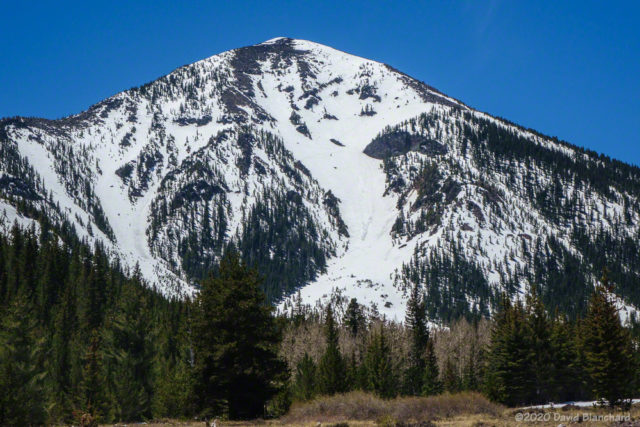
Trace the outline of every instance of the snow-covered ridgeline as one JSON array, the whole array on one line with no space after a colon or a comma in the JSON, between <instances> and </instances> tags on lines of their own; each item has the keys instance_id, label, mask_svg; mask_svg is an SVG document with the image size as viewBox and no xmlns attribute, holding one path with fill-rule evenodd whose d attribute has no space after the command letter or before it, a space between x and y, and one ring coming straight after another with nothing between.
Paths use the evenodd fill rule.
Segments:
<instances>
[{"instance_id":1,"label":"snow-covered ridgeline","mask_svg":"<svg viewBox=\"0 0 640 427\"><path fill-rule=\"evenodd\" d=\"M102 241L131 267L138 263L145 278L168 294L194 292L183 264L185 237L203 238L201 224L209 223L213 230L223 229L223 240L242 238L245 217L267 193L296 193L319 232L318 249L330 256L325 271L300 291L309 303L329 296L336 288L366 304L375 303L381 312L397 319L403 317L406 282L402 268L417 256L425 259L435 250L447 252L459 246L464 257L478 264L490 285L497 286L504 275L532 268L526 250L553 237L577 258L582 256L570 242L571 224L557 225L543 215L522 186L508 174L484 168L463 144L465 126L478 133L482 119L530 142L576 160L587 156L574 149L472 109L387 66L308 41L277 38L258 45L225 52L181 68L152 83L115 95L81 114L55 122L34 120L4 124L8 137L39 174L47 190L83 239ZM576 199L584 207L575 218L592 231L600 227L635 237L640 219L636 209L628 219L622 220L639 199L612 188L613 197L605 197L590 189L569 184L563 187L564 197ZM413 151L388 160L394 172L385 171L382 160L364 154L365 148L388 127L414 120L425 113L434 120L421 134L446 147L446 153L434 154ZM416 226L427 208L417 207L421 193L416 184L422 164L436 162L441 183L454 183L455 194L438 208L438 219L423 230ZM510 164L511 173L521 176L534 175L539 186L552 186L555 175L533 164ZM401 233L391 231L401 216L413 230ZM217 250L204 250L200 257L217 257ZM339 214L326 199L335 195ZM264 143L283 147L276 153ZM405 183L392 188L390 179ZM403 131L416 132L406 123ZM270 135L245 139L245 135Z\"/></svg>"}]
</instances>

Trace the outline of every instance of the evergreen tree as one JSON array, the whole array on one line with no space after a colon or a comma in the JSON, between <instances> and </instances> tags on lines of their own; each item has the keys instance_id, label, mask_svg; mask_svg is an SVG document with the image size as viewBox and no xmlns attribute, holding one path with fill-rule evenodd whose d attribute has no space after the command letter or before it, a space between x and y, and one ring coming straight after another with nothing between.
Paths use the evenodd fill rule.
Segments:
<instances>
[{"instance_id":1,"label":"evergreen tree","mask_svg":"<svg viewBox=\"0 0 640 427\"><path fill-rule=\"evenodd\" d=\"M485 389L489 397L494 400L512 406L528 403L531 391L535 386L533 379L536 374L532 371L533 361L533 356L530 345L530 339L525 310L520 302L512 306L506 296L504 296L501 310L496 317L492 331L490 347L488 353L487 369Z\"/></svg>"},{"instance_id":2,"label":"evergreen tree","mask_svg":"<svg viewBox=\"0 0 640 427\"><path fill-rule=\"evenodd\" d=\"M204 415L223 415L233 419L245 419L262 415L265 403L279 391L285 381L286 369L284 362L276 355L281 336L270 307L266 305L257 274L241 263L236 252L231 250L226 253L221 262L218 274L203 281L201 290L196 298L193 309L193 344L195 360L195 389L200 411Z\"/></svg>"},{"instance_id":3,"label":"evergreen tree","mask_svg":"<svg viewBox=\"0 0 640 427\"><path fill-rule=\"evenodd\" d=\"M581 378L584 378L580 363L580 360L577 348L577 328L557 315L552 327L550 338L552 348L553 366L553 372L549 379L549 385L552 401L558 401L583 400L587 398L584 392Z\"/></svg>"},{"instance_id":4,"label":"evergreen tree","mask_svg":"<svg viewBox=\"0 0 640 427\"><path fill-rule=\"evenodd\" d=\"M425 367L422 376L422 396L429 396L439 394L442 392L442 385L439 378L439 369L438 367L432 340L428 340L425 352Z\"/></svg>"},{"instance_id":5,"label":"evergreen tree","mask_svg":"<svg viewBox=\"0 0 640 427\"><path fill-rule=\"evenodd\" d=\"M98 330L92 330L90 342L84 357L84 364L81 389L82 393L81 408L85 414L90 414L93 419L99 420L107 415L107 406L104 387L106 382L103 370L102 357L100 346L100 338Z\"/></svg>"},{"instance_id":6,"label":"evergreen tree","mask_svg":"<svg viewBox=\"0 0 640 427\"><path fill-rule=\"evenodd\" d=\"M466 390L477 391L479 386L479 378L480 376L478 370L479 368L476 359L478 356L478 351L472 343L468 356L468 359L463 369L462 384L462 389Z\"/></svg>"},{"instance_id":7,"label":"evergreen tree","mask_svg":"<svg viewBox=\"0 0 640 427\"><path fill-rule=\"evenodd\" d=\"M356 337L359 333L365 329L365 317L361 307L358 303L356 298L352 298L350 301L344 316L344 325L352 336L352 337Z\"/></svg>"},{"instance_id":8,"label":"evergreen tree","mask_svg":"<svg viewBox=\"0 0 640 427\"><path fill-rule=\"evenodd\" d=\"M46 380L48 384L48 389L52 391L49 402L51 419L66 422L72 421L73 398L72 394L73 384L73 377L72 373L74 348L72 346L72 335L76 325L75 318L73 298L71 287L66 287L63 297L54 320L54 331L51 344L51 353L48 359L48 375Z\"/></svg>"},{"instance_id":9,"label":"evergreen tree","mask_svg":"<svg viewBox=\"0 0 640 427\"><path fill-rule=\"evenodd\" d=\"M189 393L189 383L178 379L191 376L184 357L180 358L177 354L187 354L187 340L177 330L176 325L186 325L186 304L180 301L170 301L145 285L137 271L129 279L116 260L112 262L109 255L98 246L92 248L68 234L53 235L51 227L41 224L41 235L37 236L34 229L26 230L14 226L10 240L0 234L0 276L3 292L0 309L0 381L10 391L19 381L21 388L0 398L3 416L14 417L10 425L35 423L64 424L77 422L76 414L106 422L118 420L140 420L150 416L149 401L161 396L164 378L175 378L172 394L179 397ZM172 408L181 408L179 412L164 414L173 416L190 415L189 398L182 398ZM12 414L29 414L27 421L19 423ZM37 393L38 399L21 398L24 394ZM171 375L176 365L184 375ZM10 413L3 410L8 404L11 408Z\"/></svg>"},{"instance_id":10,"label":"evergreen tree","mask_svg":"<svg viewBox=\"0 0 640 427\"><path fill-rule=\"evenodd\" d=\"M103 250L98 244L94 249L95 253L87 260L88 264L87 285L84 289L85 291L83 317L83 321L87 326L89 331L95 330L100 328L105 313L104 306L106 298L108 261L104 255Z\"/></svg>"},{"instance_id":11,"label":"evergreen tree","mask_svg":"<svg viewBox=\"0 0 640 427\"><path fill-rule=\"evenodd\" d=\"M611 290L606 270L600 284L596 288L590 300L585 321L584 338L585 365L590 378L590 382L595 398L602 403L607 402L611 407L622 404L630 397L633 389L634 370L631 339L627 330L621 325L614 299L610 295Z\"/></svg>"},{"instance_id":12,"label":"evergreen tree","mask_svg":"<svg viewBox=\"0 0 640 427\"><path fill-rule=\"evenodd\" d=\"M195 397L193 395L193 376L191 360L191 348L186 344L190 325L184 316L187 306L178 301L172 301L168 310L158 313L155 320L155 330L152 335L155 339L154 346L156 353L153 376L155 378L152 401L152 412L154 418L163 418L168 417L181 418L189 416L195 413L194 406Z\"/></svg>"},{"instance_id":13,"label":"evergreen tree","mask_svg":"<svg viewBox=\"0 0 640 427\"><path fill-rule=\"evenodd\" d=\"M352 352L347 364L347 383L346 388L347 390L366 389L366 376L364 371L364 367L360 360L358 360L355 350Z\"/></svg>"},{"instance_id":14,"label":"evergreen tree","mask_svg":"<svg viewBox=\"0 0 640 427\"><path fill-rule=\"evenodd\" d=\"M298 290L297 294L292 297L294 303L291 314L291 318L293 322L296 327L301 325L306 319L306 308L304 304L302 299L301 292Z\"/></svg>"},{"instance_id":15,"label":"evergreen tree","mask_svg":"<svg viewBox=\"0 0 640 427\"><path fill-rule=\"evenodd\" d=\"M180 418L185 417L191 413L193 397L192 392L192 374L189 366L184 360L179 360L172 363L165 358L160 364L154 389L154 393L152 403L152 409L153 417L158 418L170 417L175 418Z\"/></svg>"},{"instance_id":16,"label":"evergreen tree","mask_svg":"<svg viewBox=\"0 0 640 427\"><path fill-rule=\"evenodd\" d=\"M3 391L0 395L0 425L39 425L45 423L44 395L42 386L44 374L44 370L41 364L42 360L42 341L37 334L35 318L31 314L32 308L25 297L17 297L11 304L1 320L0 326L0 387Z\"/></svg>"},{"instance_id":17,"label":"evergreen tree","mask_svg":"<svg viewBox=\"0 0 640 427\"><path fill-rule=\"evenodd\" d=\"M533 364L532 366L535 382L534 387L531 391L531 397L527 399L529 403L547 403L551 397L551 392L550 385L554 373L553 358L553 354L550 337L551 323L546 312L544 305L537 292L536 287L532 287L527 297L527 320L529 331L530 351Z\"/></svg>"},{"instance_id":18,"label":"evergreen tree","mask_svg":"<svg viewBox=\"0 0 640 427\"><path fill-rule=\"evenodd\" d=\"M390 354L390 349L387 343L382 323L378 332L374 332L368 345L364 360L364 367L367 389L384 398L390 398L396 396L396 384L393 366Z\"/></svg>"},{"instance_id":19,"label":"evergreen tree","mask_svg":"<svg viewBox=\"0 0 640 427\"><path fill-rule=\"evenodd\" d=\"M303 357L301 358L296 367L296 371L293 389L294 397L299 400L306 401L311 399L315 396L316 390L316 365L309 355L305 352Z\"/></svg>"},{"instance_id":20,"label":"evergreen tree","mask_svg":"<svg viewBox=\"0 0 640 427\"><path fill-rule=\"evenodd\" d=\"M445 362L444 369L442 377L443 386L446 391L450 393L455 393L460 391L461 381L457 370L457 366L453 359L449 355Z\"/></svg>"},{"instance_id":21,"label":"evergreen tree","mask_svg":"<svg viewBox=\"0 0 640 427\"><path fill-rule=\"evenodd\" d=\"M148 316L150 312L146 305L147 301L141 289L127 287L121 295L114 311L109 317L105 326L104 339L104 362L106 366L108 387L113 400L112 405L115 420L124 421L151 417L152 375L153 352L151 331L152 321Z\"/></svg>"},{"instance_id":22,"label":"evergreen tree","mask_svg":"<svg viewBox=\"0 0 640 427\"><path fill-rule=\"evenodd\" d=\"M325 326L326 349L320 360L318 367L318 389L321 394L330 395L346 391L346 365L339 348L338 341L338 330L334 320L333 311L330 305L326 309Z\"/></svg>"},{"instance_id":23,"label":"evergreen tree","mask_svg":"<svg viewBox=\"0 0 640 427\"><path fill-rule=\"evenodd\" d=\"M425 354L429 336L426 313L426 307L419 293L419 288L418 284L414 284L410 297L407 303L405 322L409 338L409 352L407 364L408 366L404 374L404 393L410 395L420 395L423 390L423 374L426 365L425 360Z\"/></svg>"}]
</instances>

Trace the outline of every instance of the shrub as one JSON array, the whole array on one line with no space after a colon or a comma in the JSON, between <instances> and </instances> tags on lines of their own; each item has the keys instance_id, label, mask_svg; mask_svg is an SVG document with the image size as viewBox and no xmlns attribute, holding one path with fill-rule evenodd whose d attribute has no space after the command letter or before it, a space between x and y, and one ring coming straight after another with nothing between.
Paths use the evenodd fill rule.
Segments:
<instances>
[{"instance_id":1,"label":"shrub","mask_svg":"<svg viewBox=\"0 0 640 427\"><path fill-rule=\"evenodd\" d=\"M293 405L288 415L281 420L287 423L327 422L366 421L384 421L383 424L402 424L428 421L468 414L486 414L499 417L503 412L504 408L500 405L491 402L478 393L472 392L425 397L400 397L395 399L385 400L368 393L356 391L332 396L323 396L306 403L297 403Z\"/></svg>"}]
</instances>

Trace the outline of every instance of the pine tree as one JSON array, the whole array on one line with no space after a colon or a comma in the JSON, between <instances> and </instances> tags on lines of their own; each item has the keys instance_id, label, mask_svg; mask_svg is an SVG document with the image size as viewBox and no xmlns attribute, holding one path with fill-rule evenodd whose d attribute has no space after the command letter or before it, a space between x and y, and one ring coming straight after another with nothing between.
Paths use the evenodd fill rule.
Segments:
<instances>
[{"instance_id":1,"label":"pine tree","mask_svg":"<svg viewBox=\"0 0 640 427\"><path fill-rule=\"evenodd\" d=\"M536 374L532 371L533 361L533 356L530 345L530 335L525 310L520 302L511 305L508 298L504 295L501 309L494 321L491 337L491 342L488 355L485 389L491 399L511 406L529 403L530 392L535 386L533 379Z\"/></svg>"},{"instance_id":2,"label":"pine tree","mask_svg":"<svg viewBox=\"0 0 640 427\"><path fill-rule=\"evenodd\" d=\"M472 344L469 350L468 358L466 363L463 368L462 384L461 385L463 390L477 391L479 386L479 378L480 376L478 371L479 367L476 359L478 356L478 352L474 344Z\"/></svg>"},{"instance_id":3,"label":"pine tree","mask_svg":"<svg viewBox=\"0 0 640 427\"><path fill-rule=\"evenodd\" d=\"M6 293L6 300L10 301L19 294L19 290L28 291L23 280L25 267L24 252L26 237L16 222L12 227L10 239L11 244L7 253Z\"/></svg>"},{"instance_id":4,"label":"pine tree","mask_svg":"<svg viewBox=\"0 0 640 427\"><path fill-rule=\"evenodd\" d=\"M633 385L634 370L631 339L627 330L621 325L617 309L614 301L610 295L611 290L606 269L600 283L596 288L589 303L587 315L585 320L584 341L585 363L594 395L601 403L607 402L611 407L624 404L625 400L631 397Z\"/></svg>"},{"instance_id":5,"label":"pine tree","mask_svg":"<svg viewBox=\"0 0 640 427\"><path fill-rule=\"evenodd\" d=\"M458 374L457 366L451 356L448 356L445 362L444 369L442 377L443 386L446 391L450 393L455 393L460 391L461 382L460 378Z\"/></svg>"},{"instance_id":6,"label":"pine tree","mask_svg":"<svg viewBox=\"0 0 640 427\"><path fill-rule=\"evenodd\" d=\"M193 309L193 342L195 361L195 391L201 413L206 416L223 415L233 419L245 419L263 415L264 404L280 390L286 379L286 366L277 353L281 336L274 317L272 307L265 305L265 298L260 288L260 281L256 273L242 264L236 252L230 249L220 263L219 273L203 281L201 290L196 298Z\"/></svg>"},{"instance_id":7,"label":"pine tree","mask_svg":"<svg viewBox=\"0 0 640 427\"><path fill-rule=\"evenodd\" d=\"M107 405L104 387L106 383L103 370L102 357L100 346L101 339L98 330L92 330L90 342L85 354L81 388L82 395L81 408L84 413L90 414L92 418L98 420L107 415Z\"/></svg>"},{"instance_id":8,"label":"pine tree","mask_svg":"<svg viewBox=\"0 0 640 427\"><path fill-rule=\"evenodd\" d=\"M0 395L0 425L37 425L44 424L46 419L43 388L44 369L42 365L43 344L37 333L37 326L33 308L25 297L18 296L6 310L0 324L0 387L2 391Z\"/></svg>"},{"instance_id":9,"label":"pine tree","mask_svg":"<svg viewBox=\"0 0 640 427\"><path fill-rule=\"evenodd\" d=\"M104 306L106 298L107 280L107 259L104 255L103 249L97 244L94 249L95 253L90 259L89 272L85 289L86 294L84 298L85 305L83 314L84 322L87 326L89 331L100 328L105 313Z\"/></svg>"},{"instance_id":10,"label":"pine tree","mask_svg":"<svg viewBox=\"0 0 640 427\"><path fill-rule=\"evenodd\" d=\"M2 235L0 235L0 310L4 307L7 301L9 301L9 296L7 295L8 289L7 276L7 272L6 259L8 250L6 238Z\"/></svg>"},{"instance_id":11,"label":"pine tree","mask_svg":"<svg viewBox=\"0 0 640 427\"><path fill-rule=\"evenodd\" d=\"M361 307L358 303L356 298L352 298L349 304L345 313L343 323L344 325L352 336L352 337L356 337L359 333L363 331L365 327L365 317Z\"/></svg>"},{"instance_id":12,"label":"pine tree","mask_svg":"<svg viewBox=\"0 0 640 427\"><path fill-rule=\"evenodd\" d=\"M556 315L556 319L553 322L550 338L552 348L553 366L553 371L550 377L550 386L551 398L555 401L564 401L577 400L587 398L583 393L583 389L581 380L583 373L580 368L580 364L576 341L576 328L560 316Z\"/></svg>"},{"instance_id":13,"label":"pine tree","mask_svg":"<svg viewBox=\"0 0 640 427\"><path fill-rule=\"evenodd\" d=\"M147 306L147 301L141 289L128 286L122 292L113 313L109 316L105 326L103 345L105 357L104 361L108 374L107 383L112 402L114 418L118 421L128 421L142 417L147 418L151 416L152 374L153 355L151 330L152 321L149 317L150 312Z\"/></svg>"},{"instance_id":14,"label":"pine tree","mask_svg":"<svg viewBox=\"0 0 640 427\"><path fill-rule=\"evenodd\" d=\"M425 367L422 376L422 395L427 396L436 395L442 393L442 384L439 378L439 370L432 340L428 340L425 352Z\"/></svg>"},{"instance_id":15,"label":"pine tree","mask_svg":"<svg viewBox=\"0 0 640 427\"><path fill-rule=\"evenodd\" d=\"M152 404L152 412L154 418L162 418L166 417L179 418L185 417L191 414L192 404L193 399L192 392L192 374L189 365L181 359L173 363L164 358L159 364L157 378L154 389Z\"/></svg>"},{"instance_id":16,"label":"pine tree","mask_svg":"<svg viewBox=\"0 0 640 427\"><path fill-rule=\"evenodd\" d=\"M346 391L346 364L340 352L338 342L338 330L334 320L333 311L330 305L326 309L325 324L325 330L326 348L324 353L320 360L318 367L318 389L321 394L330 395Z\"/></svg>"},{"instance_id":17,"label":"pine tree","mask_svg":"<svg viewBox=\"0 0 640 427\"><path fill-rule=\"evenodd\" d=\"M193 375L190 355L191 354L187 339L190 328L189 322L184 317L187 306L178 301L171 301L166 310L161 311L155 319L153 337L155 338L154 347L156 354L154 366L154 380L153 395L151 405L154 418L163 418L167 417L180 418L191 416L195 413L193 401L197 400L193 397Z\"/></svg>"},{"instance_id":18,"label":"pine tree","mask_svg":"<svg viewBox=\"0 0 640 427\"><path fill-rule=\"evenodd\" d=\"M306 351L303 357L301 358L296 367L296 371L293 388L294 397L299 400L306 401L312 399L315 395L317 387L316 384L316 365Z\"/></svg>"},{"instance_id":19,"label":"pine tree","mask_svg":"<svg viewBox=\"0 0 640 427\"><path fill-rule=\"evenodd\" d=\"M293 321L293 324L297 327L301 325L306 319L306 309L304 304L302 298L300 290L298 290L297 294L292 298L294 303L291 313L291 317Z\"/></svg>"},{"instance_id":20,"label":"pine tree","mask_svg":"<svg viewBox=\"0 0 640 427\"><path fill-rule=\"evenodd\" d=\"M52 338L51 347L51 354L48 360L48 374L47 379L49 390L53 391L50 395L50 414L53 421L67 422L72 420L72 389L73 385L72 370L73 349L71 341L75 323L73 296L70 287L67 287L54 319L55 331Z\"/></svg>"},{"instance_id":21,"label":"pine tree","mask_svg":"<svg viewBox=\"0 0 640 427\"><path fill-rule=\"evenodd\" d=\"M364 360L364 367L367 389L384 398L390 398L396 396L396 384L393 365L390 354L390 349L387 343L382 323L378 332L374 332L368 345Z\"/></svg>"},{"instance_id":22,"label":"pine tree","mask_svg":"<svg viewBox=\"0 0 640 427\"><path fill-rule=\"evenodd\" d=\"M407 303L405 322L409 338L409 352L407 364L408 366L404 374L404 393L410 395L420 395L423 390L423 374L426 365L425 360L425 355L427 344L430 339L428 329L425 304L419 293L419 288L418 284L414 284L410 297Z\"/></svg>"},{"instance_id":23,"label":"pine tree","mask_svg":"<svg viewBox=\"0 0 640 427\"><path fill-rule=\"evenodd\" d=\"M527 297L527 320L529 331L530 348L533 365L532 367L534 375L535 384L531 391L531 397L527 399L529 403L547 403L551 397L551 392L550 385L554 371L553 360L553 355L550 336L551 324L541 299L539 298L536 287L532 287Z\"/></svg>"},{"instance_id":24,"label":"pine tree","mask_svg":"<svg viewBox=\"0 0 640 427\"><path fill-rule=\"evenodd\" d=\"M349 390L366 389L366 382L365 378L364 367L357 358L355 350L353 350L349 359L347 363L347 380L346 389Z\"/></svg>"}]
</instances>

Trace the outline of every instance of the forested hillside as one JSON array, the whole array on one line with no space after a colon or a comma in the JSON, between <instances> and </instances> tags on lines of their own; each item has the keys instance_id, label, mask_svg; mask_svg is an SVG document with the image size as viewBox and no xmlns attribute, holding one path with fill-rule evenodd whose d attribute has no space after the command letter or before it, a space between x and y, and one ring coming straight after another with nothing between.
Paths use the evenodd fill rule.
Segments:
<instances>
[{"instance_id":1,"label":"forested hillside","mask_svg":"<svg viewBox=\"0 0 640 427\"><path fill-rule=\"evenodd\" d=\"M148 418L158 411L173 411L176 406L167 406L165 399L180 401L179 406L189 403L179 398L188 385L186 370L188 361L185 334L188 327L186 306L184 302L167 299L144 284L138 270L128 271L108 257L102 246L91 247L77 240L62 241L56 234L43 228L23 230L14 225L9 236L0 236L0 384L5 392L0 399L0 423L4 425L36 425L52 422L71 422L84 413L99 413L107 420L127 420Z\"/></svg>"},{"instance_id":2,"label":"forested hillside","mask_svg":"<svg viewBox=\"0 0 640 427\"><path fill-rule=\"evenodd\" d=\"M64 242L50 231L23 230L14 225L9 237L0 238L0 325L0 386L5 391L0 399L0 424L7 425L141 421L166 417L247 419L284 415L292 402L304 402L318 397L360 389L387 399L399 396L428 396L465 391L481 392L493 400L512 406L574 400L598 400L607 405L625 407L640 388L637 334L621 325L607 272L591 297L583 320L572 321L545 306L535 287L530 290L525 300L512 301L507 294L499 295L499 308L491 320L478 317L469 321L462 318L441 328L429 324L429 298L417 284L411 288L404 322L388 321L383 315L358 303L357 299L336 298L330 305L311 307L297 297L290 313L275 315L261 290L261 275L242 264L234 247L228 249L216 273L201 281L201 291L193 301L169 300L143 284L138 270L127 271L108 257L100 246L92 248L77 240Z\"/></svg>"},{"instance_id":3,"label":"forested hillside","mask_svg":"<svg viewBox=\"0 0 640 427\"><path fill-rule=\"evenodd\" d=\"M437 322L486 317L498 309L500 293L520 298L530 286L540 286L544 303L574 318L583 315L602 268L607 265L624 318L633 318L640 300L636 284L640 275L638 238L640 234L640 169L476 110L387 65L361 58L309 41L279 38L229 51L179 68L156 80L100 101L84 112L57 120L17 117L0 120L0 217L27 225L40 217L93 246L99 244L131 271L138 264L141 278L169 298L194 296L202 279L218 265L226 246L234 245L245 261L265 274L262 286L270 302L285 310L298 290L306 303L327 302L334 293L355 297L363 304L398 320L404 316L409 289L416 283L426 291L430 320Z\"/></svg>"}]
</instances>

